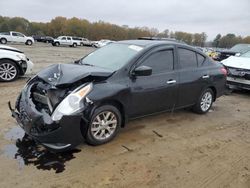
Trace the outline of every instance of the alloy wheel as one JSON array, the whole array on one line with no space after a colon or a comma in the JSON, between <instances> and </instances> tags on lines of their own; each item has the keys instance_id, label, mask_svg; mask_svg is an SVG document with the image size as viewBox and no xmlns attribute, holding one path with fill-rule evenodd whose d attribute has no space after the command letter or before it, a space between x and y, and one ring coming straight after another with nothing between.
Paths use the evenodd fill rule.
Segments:
<instances>
[{"instance_id":1,"label":"alloy wheel","mask_svg":"<svg viewBox=\"0 0 250 188\"><path fill-rule=\"evenodd\" d=\"M15 78L17 74L17 70L15 66L9 63L2 63L4 64L0 64L0 78L5 81L10 81L14 79L15 79Z\"/></svg>"},{"instance_id":2,"label":"alloy wheel","mask_svg":"<svg viewBox=\"0 0 250 188\"><path fill-rule=\"evenodd\" d=\"M116 116L113 112L109 111L105 111L96 115L96 116L92 122L90 131L95 139L100 140L105 140L111 137L114 133L117 127L118 121Z\"/></svg>"},{"instance_id":3,"label":"alloy wheel","mask_svg":"<svg viewBox=\"0 0 250 188\"><path fill-rule=\"evenodd\" d=\"M211 107L212 103L213 97L211 92L207 91L208 92L205 92L201 99L201 101L200 106L201 104L201 109L204 113L205 112Z\"/></svg>"}]
</instances>

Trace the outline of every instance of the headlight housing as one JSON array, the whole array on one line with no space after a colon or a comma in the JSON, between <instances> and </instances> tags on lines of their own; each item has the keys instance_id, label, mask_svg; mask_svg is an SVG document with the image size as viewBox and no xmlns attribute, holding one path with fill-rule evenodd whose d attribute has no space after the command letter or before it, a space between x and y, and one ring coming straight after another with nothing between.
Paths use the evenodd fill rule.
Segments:
<instances>
[{"instance_id":1,"label":"headlight housing","mask_svg":"<svg viewBox=\"0 0 250 188\"><path fill-rule=\"evenodd\" d=\"M75 113L79 111L84 107L83 104L83 100L86 96L92 89L93 86L91 82L90 84L83 86L81 86L76 89L65 98L62 101L57 107L54 111L51 117L53 121L58 121L65 115L70 115Z\"/></svg>"},{"instance_id":2,"label":"headlight housing","mask_svg":"<svg viewBox=\"0 0 250 188\"><path fill-rule=\"evenodd\" d=\"M16 56L21 60L26 61L27 59L27 57L23 54L17 54Z\"/></svg>"}]
</instances>

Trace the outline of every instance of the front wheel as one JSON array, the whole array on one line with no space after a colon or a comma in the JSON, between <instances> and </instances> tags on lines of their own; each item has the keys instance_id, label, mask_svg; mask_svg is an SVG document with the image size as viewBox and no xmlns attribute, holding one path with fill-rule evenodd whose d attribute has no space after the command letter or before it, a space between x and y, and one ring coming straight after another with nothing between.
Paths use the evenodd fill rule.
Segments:
<instances>
[{"instance_id":1,"label":"front wheel","mask_svg":"<svg viewBox=\"0 0 250 188\"><path fill-rule=\"evenodd\" d=\"M1 60L0 63L0 81L7 82L9 82L15 80L18 76L19 73L17 65L13 62L9 60Z\"/></svg>"},{"instance_id":2,"label":"front wheel","mask_svg":"<svg viewBox=\"0 0 250 188\"><path fill-rule=\"evenodd\" d=\"M86 138L87 143L91 145L100 145L108 142L112 140L116 135L120 129L122 120L120 112L116 107L109 105L105 105L96 109L92 117L87 131Z\"/></svg>"},{"instance_id":3,"label":"front wheel","mask_svg":"<svg viewBox=\"0 0 250 188\"><path fill-rule=\"evenodd\" d=\"M193 109L196 113L203 114L207 113L210 109L212 106L214 99L214 91L213 93L212 89L209 88L207 89L206 90L202 92L201 96L200 96L198 101L193 108Z\"/></svg>"},{"instance_id":4,"label":"front wheel","mask_svg":"<svg viewBox=\"0 0 250 188\"><path fill-rule=\"evenodd\" d=\"M32 41L31 40L27 40L26 45L30 45L28 46L32 45Z\"/></svg>"}]
</instances>

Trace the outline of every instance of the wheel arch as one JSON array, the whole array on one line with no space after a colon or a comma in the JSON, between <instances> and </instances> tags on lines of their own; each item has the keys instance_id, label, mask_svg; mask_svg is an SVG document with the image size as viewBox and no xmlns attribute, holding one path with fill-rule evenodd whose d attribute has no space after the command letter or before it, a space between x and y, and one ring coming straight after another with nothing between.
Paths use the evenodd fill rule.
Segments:
<instances>
[{"instance_id":1,"label":"wheel arch","mask_svg":"<svg viewBox=\"0 0 250 188\"><path fill-rule=\"evenodd\" d=\"M15 64L18 68L18 76L21 75L23 75L23 71L21 66L16 60L8 58L1 58L0 61L1 62L5 60L11 61L11 62L15 63Z\"/></svg>"},{"instance_id":2,"label":"wheel arch","mask_svg":"<svg viewBox=\"0 0 250 188\"><path fill-rule=\"evenodd\" d=\"M124 106L120 101L113 99L109 99L111 100L105 100L99 103L98 107L105 105L110 105L114 106L118 109L120 113L122 118L122 122L121 127L125 127L125 122L126 124L127 119Z\"/></svg>"},{"instance_id":3,"label":"wheel arch","mask_svg":"<svg viewBox=\"0 0 250 188\"><path fill-rule=\"evenodd\" d=\"M3 37L1 37L0 40L3 39L7 40L5 41L8 42L7 38Z\"/></svg>"},{"instance_id":4,"label":"wheel arch","mask_svg":"<svg viewBox=\"0 0 250 188\"><path fill-rule=\"evenodd\" d=\"M210 88L213 92L214 97L213 95L214 98L213 101L216 101L217 91L215 87L214 86L210 86L207 88Z\"/></svg>"}]
</instances>

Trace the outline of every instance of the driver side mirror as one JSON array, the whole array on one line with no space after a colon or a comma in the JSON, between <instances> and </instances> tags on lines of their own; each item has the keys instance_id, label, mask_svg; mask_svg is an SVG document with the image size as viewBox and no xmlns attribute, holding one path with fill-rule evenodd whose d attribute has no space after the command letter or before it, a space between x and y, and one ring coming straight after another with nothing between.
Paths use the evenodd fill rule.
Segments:
<instances>
[{"instance_id":1,"label":"driver side mirror","mask_svg":"<svg viewBox=\"0 0 250 188\"><path fill-rule=\"evenodd\" d=\"M135 68L132 73L133 76L150 76L152 73L152 68L148 66L140 66L136 68Z\"/></svg>"}]
</instances>

